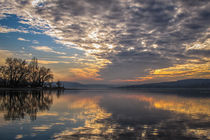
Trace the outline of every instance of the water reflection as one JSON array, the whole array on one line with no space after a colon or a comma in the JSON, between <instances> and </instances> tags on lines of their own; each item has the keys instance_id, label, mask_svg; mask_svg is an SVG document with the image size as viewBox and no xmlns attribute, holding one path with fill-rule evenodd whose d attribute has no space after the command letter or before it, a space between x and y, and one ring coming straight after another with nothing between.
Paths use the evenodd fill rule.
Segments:
<instances>
[{"instance_id":1,"label":"water reflection","mask_svg":"<svg viewBox=\"0 0 210 140\"><path fill-rule=\"evenodd\" d=\"M69 120L77 124L80 123L84 124L83 125L70 129L65 130L58 134L54 135L54 138L59 139L59 138L66 139L75 139L80 138L93 139L97 139L106 138L110 137L113 132L114 129L116 124L104 120L106 120L112 115L109 113L99 105L100 99L101 101L102 96L96 95L91 97L78 95L70 95L67 97L65 97L65 99L69 98L67 103L66 105L71 113L71 115L67 113L66 112L66 117L61 119L62 120Z\"/></svg>"},{"instance_id":2,"label":"water reflection","mask_svg":"<svg viewBox=\"0 0 210 140\"><path fill-rule=\"evenodd\" d=\"M132 128L133 131L130 132L129 135L134 136L141 139L160 139L164 138L173 139L193 139L197 138L202 139L210 139L210 97L200 98L190 97L184 98L179 96L171 95L154 94L148 93L144 93L142 94L121 94L111 95L111 99L108 99L110 104L102 104L112 115L112 119L116 120L120 124L121 128ZM123 134L127 134L124 131ZM135 134L139 133L139 135Z\"/></svg>"},{"instance_id":3,"label":"water reflection","mask_svg":"<svg viewBox=\"0 0 210 140\"><path fill-rule=\"evenodd\" d=\"M45 92L43 91L13 91L15 92L7 91L1 91L0 94L0 111L3 112L4 112L4 116L5 120L13 120L22 119L27 115L29 116L31 120L35 120L38 112L42 112L50 109L51 104L52 106L53 100L52 95L50 91Z\"/></svg>"},{"instance_id":4,"label":"water reflection","mask_svg":"<svg viewBox=\"0 0 210 140\"><path fill-rule=\"evenodd\" d=\"M68 91L63 94L57 94L56 92L42 91L34 93L33 91L27 92L4 92L0 94L0 117L2 112L5 118L10 124L0 125L0 139L13 139L17 138L26 139L104 139L198 139L210 139L210 99L208 96L202 97L186 97L174 95L145 92L136 91L136 92L123 93L122 91L87 91ZM25 116L29 116L33 121L27 121ZM22 120L21 123L14 122L9 120ZM5 132L10 133L10 135L5 135ZM0 119L1 124L5 121Z\"/></svg>"},{"instance_id":5,"label":"water reflection","mask_svg":"<svg viewBox=\"0 0 210 140\"><path fill-rule=\"evenodd\" d=\"M133 94L135 95L126 95L120 96L126 98L137 99L140 101L145 101L149 103L151 108L156 108L158 109L171 111L179 113L187 114L194 118L199 118L200 114L201 115L207 119L210 119L210 99L208 98L188 98L184 98L179 96L171 95L148 95L137 95Z\"/></svg>"}]
</instances>

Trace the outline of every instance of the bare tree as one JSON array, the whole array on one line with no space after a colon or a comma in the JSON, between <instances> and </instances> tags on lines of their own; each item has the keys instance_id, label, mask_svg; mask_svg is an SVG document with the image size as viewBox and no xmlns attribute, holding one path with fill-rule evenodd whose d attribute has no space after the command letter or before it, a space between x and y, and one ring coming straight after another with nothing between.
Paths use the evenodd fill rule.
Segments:
<instances>
[{"instance_id":1,"label":"bare tree","mask_svg":"<svg viewBox=\"0 0 210 140\"><path fill-rule=\"evenodd\" d=\"M41 67L38 66L38 62L37 58L34 57L28 65L25 60L14 58L7 58L4 66L0 66L0 80L4 83L0 85L14 87L26 86L30 85L33 87L43 87L46 82L51 82L49 81L53 80L53 75L50 69L49 68Z\"/></svg>"},{"instance_id":2,"label":"bare tree","mask_svg":"<svg viewBox=\"0 0 210 140\"><path fill-rule=\"evenodd\" d=\"M0 70L1 74L1 76L4 80L8 81L10 86L15 87L20 85L27 81L26 77L29 75L28 67L26 61L21 59L13 58L7 58L6 60L6 64L5 66L1 66Z\"/></svg>"},{"instance_id":3,"label":"bare tree","mask_svg":"<svg viewBox=\"0 0 210 140\"><path fill-rule=\"evenodd\" d=\"M8 83L8 78L9 80L8 74L6 74L7 68L6 66L0 66L0 71L1 85L3 87L7 87Z\"/></svg>"},{"instance_id":4,"label":"bare tree","mask_svg":"<svg viewBox=\"0 0 210 140\"><path fill-rule=\"evenodd\" d=\"M38 59L34 57L35 58L32 58L31 62L29 64L29 68L30 74L28 78L29 82L30 82L32 87L35 87L39 85L39 72Z\"/></svg>"},{"instance_id":5,"label":"bare tree","mask_svg":"<svg viewBox=\"0 0 210 140\"><path fill-rule=\"evenodd\" d=\"M50 69L49 68L41 67L39 71L39 85L43 87L45 82L48 82L53 79L53 75Z\"/></svg>"}]
</instances>

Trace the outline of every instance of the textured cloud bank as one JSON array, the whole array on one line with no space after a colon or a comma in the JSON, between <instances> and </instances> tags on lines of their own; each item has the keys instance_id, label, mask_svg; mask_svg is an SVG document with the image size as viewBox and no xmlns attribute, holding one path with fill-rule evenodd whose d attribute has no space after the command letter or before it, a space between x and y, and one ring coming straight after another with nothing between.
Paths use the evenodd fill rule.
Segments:
<instances>
[{"instance_id":1,"label":"textured cloud bank","mask_svg":"<svg viewBox=\"0 0 210 140\"><path fill-rule=\"evenodd\" d=\"M156 69L161 69L169 67L175 67L179 65L186 65L190 63L197 64L209 64L209 48L203 49L203 45L209 44L210 28L210 4L209 0L173 0L169 1L165 0L150 0L148 1L142 0L58 0L4 0L0 2L0 17L5 19L5 13L18 15L22 19L21 23L30 25L34 28L41 30L46 34L55 38L56 42L63 44L67 47L80 49L85 51L87 57L91 56L100 61L101 66L95 71L99 74L93 74L100 79L100 75L106 81L119 79L118 80L136 79L136 77L150 77L152 72ZM192 48L196 43L200 44L200 48ZM142 78L140 79L151 80L151 78ZM7 31L5 27L3 32ZM73 69L69 71L74 71L77 69ZM87 69L83 73L88 72Z\"/></svg>"}]
</instances>

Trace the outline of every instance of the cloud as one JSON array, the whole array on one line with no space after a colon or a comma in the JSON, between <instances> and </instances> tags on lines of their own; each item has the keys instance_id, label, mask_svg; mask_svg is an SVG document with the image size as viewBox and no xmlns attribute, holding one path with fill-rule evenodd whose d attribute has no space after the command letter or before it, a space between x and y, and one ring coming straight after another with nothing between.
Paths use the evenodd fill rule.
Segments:
<instances>
[{"instance_id":1,"label":"cloud","mask_svg":"<svg viewBox=\"0 0 210 140\"><path fill-rule=\"evenodd\" d=\"M32 46L33 49L40 51L48 52L55 53L60 55L64 55L67 53L61 52L56 51L51 48L47 46Z\"/></svg>"},{"instance_id":2,"label":"cloud","mask_svg":"<svg viewBox=\"0 0 210 140\"><path fill-rule=\"evenodd\" d=\"M31 47L34 48L36 50L47 52L52 52L54 50L52 49L47 46L37 46L35 47Z\"/></svg>"},{"instance_id":3,"label":"cloud","mask_svg":"<svg viewBox=\"0 0 210 140\"><path fill-rule=\"evenodd\" d=\"M165 68L152 70L149 73L149 74L143 77L139 77L131 79L122 79L114 80L111 82L148 82L167 81L172 81L184 79L197 78L206 78L208 79L210 75L210 64L208 60L206 63L195 64L195 62L184 64L180 64Z\"/></svg>"},{"instance_id":4,"label":"cloud","mask_svg":"<svg viewBox=\"0 0 210 140\"><path fill-rule=\"evenodd\" d=\"M200 50L196 49L194 50L189 50L188 53L190 55L196 55L206 57L210 57L210 50Z\"/></svg>"},{"instance_id":5,"label":"cloud","mask_svg":"<svg viewBox=\"0 0 210 140\"><path fill-rule=\"evenodd\" d=\"M67 64L72 63L67 61L63 61L57 60L58 61L49 60L45 60L39 59L38 62L40 64L46 65L51 64ZM32 60L27 60L29 62ZM30 54L30 56L31 56L31 55Z\"/></svg>"},{"instance_id":6,"label":"cloud","mask_svg":"<svg viewBox=\"0 0 210 140\"><path fill-rule=\"evenodd\" d=\"M17 29L13 28L4 27L0 26L0 33L6 33L13 32L17 32L28 33L28 31L24 30Z\"/></svg>"},{"instance_id":7,"label":"cloud","mask_svg":"<svg viewBox=\"0 0 210 140\"><path fill-rule=\"evenodd\" d=\"M99 80L102 80L102 78L99 78L100 74L99 76L98 71L97 69L89 68L72 68L70 69L69 70L70 74L71 72L71 79L72 81L83 80L97 80L95 81Z\"/></svg>"},{"instance_id":8,"label":"cloud","mask_svg":"<svg viewBox=\"0 0 210 140\"><path fill-rule=\"evenodd\" d=\"M208 61L207 63L201 64L184 64L176 65L171 67L160 69L158 69L151 71L151 74L157 77L169 77L178 78L182 77L189 78L194 78L192 77L196 76L200 78L208 78L210 75L210 64Z\"/></svg>"},{"instance_id":9,"label":"cloud","mask_svg":"<svg viewBox=\"0 0 210 140\"><path fill-rule=\"evenodd\" d=\"M6 18L7 16L5 14L1 13L0 16L0 20Z\"/></svg>"},{"instance_id":10,"label":"cloud","mask_svg":"<svg viewBox=\"0 0 210 140\"><path fill-rule=\"evenodd\" d=\"M39 44L39 41L35 40L33 40L32 43L35 44Z\"/></svg>"},{"instance_id":11,"label":"cloud","mask_svg":"<svg viewBox=\"0 0 210 140\"><path fill-rule=\"evenodd\" d=\"M20 37L16 40L28 42L31 41Z\"/></svg>"},{"instance_id":12,"label":"cloud","mask_svg":"<svg viewBox=\"0 0 210 140\"><path fill-rule=\"evenodd\" d=\"M53 61L43 60L39 60L38 63L41 64L58 64L60 62L58 61Z\"/></svg>"},{"instance_id":13,"label":"cloud","mask_svg":"<svg viewBox=\"0 0 210 140\"><path fill-rule=\"evenodd\" d=\"M204 57L210 57L210 38L204 41L205 42L200 42L198 41L193 43L189 45L187 45L187 54L190 55Z\"/></svg>"},{"instance_id":14,"label":"cloud","mask_svg":"<svg viewBox=\"0 0 210 140\"><path fill-rule=\"evenodd\" d=\"M120 80L122 79L114 80L110 81L116 83L114 82L119 83L124 82L122 83L129 82L142 82L153 79L153 77L138 77L134 79L130 79Z\"/></svg>"},{"instance_id":15,"label":"cloud","mask_svg":"<svg viewBox=\"0 0 210 140\"><path fill-rule=\"evenodd\" d=\"M110 59L112 63L110 64L102 70L101 70L99 74L107 80L111 80L111 81L116 79L127 80L136 77L143 77L148 74L151 69L154 69L168 67L172 63L170 59L166 58L160 54L158 54L150 52L138 52L131 50L133 51L127 51L119 53L113 57L108 58Z\"/></svg>"},{"instance_id":16,"label":"cloud","mask_svg":"<svg viewBox=\"0 0 210 140\"><path fill-rule=\"evenodd\" d=\"M75 59L77 57L75 56L59 56L59 58L66 59Z\"/></svg>"},{"instance_id":17,"label":"cloud","mask_svg":"<svg viewBox=\"0 0 210 140\"><path fill-rule=\"evenodd\" d=\"M174 0L170 1L164 0L153 0L149 1L141 0L105 0L60 0L24 1L8 0L1 3L0 14L3 15L2 13L15 14L21 19L20 23L28 24L37 29L41 30L46 34L54 38L56 42L64 45L68 48L75 48L84 51L87 58L91 56L97 61L103 60L111 63L103 63L103 67L97 69L98 73L108 81L116 79L128 79L132 77L142 77L148 75L151 70L160 69L169 67L180 64L184 64L190 60L195 59L201 63L204 63L203 56L207 57L209 53L207 50L191 50L187 51L187 46L196 42L204 42L209 39L210 12L209 8L210 4L209 0L199 0L194 1L186 0ZM61 52L57 52L50 48L45 46L39 46L37 50L59 54L65 54Z\"/></svg>"}]
</instances>

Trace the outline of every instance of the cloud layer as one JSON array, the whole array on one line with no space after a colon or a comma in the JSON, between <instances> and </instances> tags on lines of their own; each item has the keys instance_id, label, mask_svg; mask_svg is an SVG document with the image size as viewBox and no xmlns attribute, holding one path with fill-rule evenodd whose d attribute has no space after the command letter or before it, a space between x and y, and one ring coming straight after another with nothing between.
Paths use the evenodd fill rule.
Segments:
<instances>
[{"instance_id":1,"label":"cloud layer","mask_svg":"<svg viewBox=\"0 0 210 140\"><path fill-rule=\"evenodd\" d=\"M96 70L98 78L102 78L107 81L120 79L118 80L136 79L136 77L147 77L156 69L160 69L193 63L209 64L209 48L205 49L201 47L198 49L189 48L196 44L204 45L209 42L210 30L210 4L209 0L173 0L169 1L165 0L152 0L148 1L142 0L57 0L18 0L10 0L4 1L0 2L1 7L0 10L0 17L5 18L3 13L12 14L17 14L21 20L20 23L28 24L35 28L43 31L43 33L55 38L56 42L64 45L68 48L75 48L80 50L84 50L87 57L94 57L96 61L101 60L99 65L104 65ZM34 47L34 49L61 54L61 52L56 52L50 48L44 48ZM2 32L13 31L17 29L9 29L1 27ZM74 71L77 69L73 69L69 71ZM142 78L147 80L149 78Z\"/></svg>"}]
</instances>

